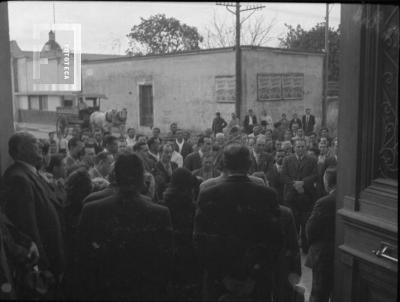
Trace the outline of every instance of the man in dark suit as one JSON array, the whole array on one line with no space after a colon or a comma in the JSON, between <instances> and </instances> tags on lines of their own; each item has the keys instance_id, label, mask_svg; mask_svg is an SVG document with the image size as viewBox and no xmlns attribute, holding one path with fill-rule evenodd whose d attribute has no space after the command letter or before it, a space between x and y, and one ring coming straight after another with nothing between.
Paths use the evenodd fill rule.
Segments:
<instances>
[{"instance_id":1,"label":"man in dark suit","mask_svg":"<svg viewBox=\"0 0 400 302\"><path fill-rule=\"evenodd\" d=\"M250 165L250 153L247 147L239 144L231 144L224 148L224 166L228 176L219 179L219 183L200 191L194 224L194 242L207 276L204 281L208 296L202 297L206 300L216 300L220 298L265 300L272 292L274 266L278 251L281 247L282 241L281 229L279 223L279 206L275 192L271 189L254 183L246 176Z\"/></svg>"},{"instance_id":2,"label":"man in dark suit","mask_svg":"<svg viewBox=\"0 0 400 302\"><path fill-rule=\"evenodd\" d=\"M168 186L170 182L173 171L178 168L177 164L171 161L172 151L173 153L173 147L169 144L165 144L162 148L161 157L160 155L160 160L156 165L156 170L154 174L156 185L156 194L157 192L156 200L161 201L163 198L163 194L165 190Z\"/></svg>"},{"instance_id":3,"label":"man in dark suit","mask_svg":"<svg viewBox=\"0 0 400 302\"><path fill-rule=\"evenodd\" d=\"M328 195L321 198L315 204L306 225L307 238L310 245L310 250L306 260L306 265L311 266L313 275L311 295L309 301L315 301L328 302L332 294L333 285L334 253L336 198L336 167L326 169L324 176L324 185Z\"/></svg>"},{"instance_id":4,"label":"man in dark suit","mask_svg":"<svg viewBox=\"0 0 400 302\"><path fill-rule=\"evenodd\" d=\"M120 154L115 165L115 177L118 193L112 195L100 200L91 202L84 205L78 227L79 242L78 255L78 269L79 286L77 299L104 300L158 300L165 299L167 283L170 278L171 261L173 244L171 219L168 208L155 204L147 197L139 194L144 182L144 168L141 159L135 154Z\"/></svg>"},{"instance_id":5,"label":"man in dark suit","mask_svg":"<svg viewBox=\"0 0 400 302\"><path fill-rule=\"evenodd\" d=\"M248 113L245 117L243 127L244 125L244 129L245 133L249 134L252 133L254 125L257 124L257 119L251 108L250 110L249 108Z\"/></svg>"},{"instance_id":6,"label":"man in dark suit","mask_svg":"<svg viewBox=\"0 0 400 302\"><path fill-rule=\"evenodd\" d=\"M183 159L184 160L188 154L192 153L193 151L192 145L185 140L183 131L180 129L178 129L176 133L176 138L173 142L174 149L182 155Z\"/></svg>"},{"instance_id":7,"label":"man in dark suit","mask_svg":"<svg viewBox=\"0 0 400 302\"><path fill-rule=\"evenodd\" d=\"M298 123L298 128L302 128L302 123L300 119L299 117L298 119L297 113L293 113L292 118L289 124L289 129L293 130L292 129L292 125L296 123L297 125Z\"/></svg>"},{"instance_id":8,"label":"man in dark suit","mask_svg":"<svg viewBox=\"0 0 400 302\"><path fill-rule=\"evenodd\" d=\"M205 153L207 153L211 152L212 144L212 139L209 137L200 137L197 145L199 148L199 150L191 153L185 158L183 165L183 167L187 168L189 171L193 171L197 169L200 169L202 165L202 158Z\"/></svg>"},{"instance_id":9,"label":"man in dark suit","mask_svg":"<svg viewBox=\"0 0 400 302\"><path fill-rule=\"evenodd\" d=\"M103 151L104 150L103 141L103 137L102 132L99 128L98 130L95 130L94 137L94 143L95 153L97 154Z\"/></svg>"},{"instance_id":10,"label":"man in dark suit","mask_svg":"<svg viewBox=\"0 0 400 302\"><path fill-rule=\"evenodd\" d=\"M272 168L274 159L273 159L272 155L271 155L265 151L266 149L267 143L265 137L260 136L256 140L255 146L252 152L250 153L251 157L251 165L249 171L250 174L253 174L255 172L262 172L265 174Z\"/></svg>"},{"instance_id":11,"label":"man in dark suit","mask_svg":"<svg viewBox=\"0 0 400 302\"><path fill-rule=\"evenodd\" d=\"M315 200L316 193L314 184L318 177L317 162L315 158L307 155L306 156L305 141L300 139L295 141L295 154L285 158L283 162L282 175L282 179L284 183L284 201L292 210L295 218L297 230L300 231L301 243L301 247L304 253L308 253L308 246L305 234L305 224L308 218Z\"/></svg>"},{"instance_id":12,"label":"man in dark suit","mask_svg":"<svg viewBox=\"0 0 400 302\"><path fill-rule=\"evenodd\" d=\"M56 197L45 180L38 172L36 167L40 166L42 159L37 139L31 134L24 132L20 132L13 135L9 141L9 153L15 162L4 172L5 198L6 201L4 210L9 219L13 222L17 229L29 236L37 245L39 251L40 257L38 264L39 270L46 271L48 276L56 283L61 281L64 271L65 266L64 252L61 223L55 205L59 203Z\"/></svg>"},{"instance_id":13,"label":"man in dark suit","mask_svg":"<svg viewBox=\"0 0 400 302\"><path fill-rule=\"evenodd\" d=\"M278 195L278 200L280 204L283 204L283 196L284 184L282 180L282 168L283 160L286 154L284 150L277 150L275 154L275 162L270 170L267 171L266 176L267 179L270 187L275 189Z\"/></svg>"},{"instance_id":14,"label":"man in dark suit","mask_svg":"<svg viewBox=\"0 0 400 302\"><path fill-rule=\"evenodd\" d=\"M311 115L311 109L307 108L305 111L306 114L302 116L302 124L305 135L308 136L313 132L314 132L315 120L315 116L313 115Z\"/></svg>"},{"instance_id":15,"label":"man in dark suit","mask_svg":"<svg viewBox=\"0 0 400 302\"><path fill-rule=\"evenodd\" d=\"M212 129L214 136L218 133L222 133L224 128L227 126L227 122L221 117L220 112L216 112L216 116L213 121L212 124Z\"/></svg>"}]
</instances>

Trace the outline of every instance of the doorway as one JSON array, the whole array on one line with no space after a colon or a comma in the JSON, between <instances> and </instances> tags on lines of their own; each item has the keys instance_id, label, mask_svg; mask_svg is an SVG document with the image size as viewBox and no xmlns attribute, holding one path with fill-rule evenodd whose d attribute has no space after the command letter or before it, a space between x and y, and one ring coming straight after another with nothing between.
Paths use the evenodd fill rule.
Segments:
<instances>
[{"instance_id":1,"label":"doorway","mask_svg":"<svg viewBox=\"0 0 400 302\"><path fill-rule=\"evenodd\" d=\"M140 108L139 113L140 111L140 126L143 126L152 127L154 122L153 109L153 100L152 85L139 85L139 104Z\"/></svg>"}]
</instances>

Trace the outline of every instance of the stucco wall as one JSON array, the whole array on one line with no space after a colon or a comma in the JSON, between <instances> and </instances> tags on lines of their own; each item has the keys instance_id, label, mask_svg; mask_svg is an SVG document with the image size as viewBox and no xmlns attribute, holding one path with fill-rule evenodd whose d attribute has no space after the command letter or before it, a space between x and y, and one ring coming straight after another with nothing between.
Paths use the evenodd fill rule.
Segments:
<instances>
[{"instance_id":1,"label":"stucco wall","mask_svg":"<svg viewBox=\"0 0 400 302\"><path fill-rule=\"evenodd\" d=\"M62 105L61 104L62 97L58 96L50 96L49 94L48 99L48 106L47 111L56 111L56 108Z\"/></svg>"},{"instance_id":2,"label":"stucco wall","mask_svg":"<svg viewBox=\"0 0 400 302\"><path fill-rule=\"evenodd\" d=\"M234 103L217 103L215 99L215 76L222 75L234 75L234 52L221 53L186 55L137 59L117 62L87 63L82 66L83 92L104 93L109 99L102 102L102 110L128 108L127 126L133 126L143 132L151 131L149 127L139 127L139 84L153 84L154 127L159 127L164 132L168 131L171 122L177 122L178 126L186 129L201 130L210 127L215 114L218 110L226 120L234 110Z\"/></svg>"},{"instance_id":3,"label":"stucco wall","mask_svg":"<svg viewBox=\"0 0 400 302\"><path fill-rule=\"evenodd\" d=\"M271 50L245 50L242 52L243 60L243 82L246 83L243 87L243 100L241 108L241 112L247 112L251 107L258 117L265 108L275 122L279 120L282 113L286 113L289 120L295 111L300 117L304 114L305 108L310 107L317 120L317 124L320 124L322 115L323 73L323 56L316 54L288 53ZM257 101L257 73L304 73L304 96L303 100L261 101Z\"/></svg>"},{"instance_id":4,"label":"stucco wall","mask_svg":"<svg viewBox=\"0 0 400 302\"><path fill-rule=\"evenodd\" d=\"M102 102L102 110L128 108L127 126L133 126L143 132L151 131L149 127L139 127L139 84L153 84L154 127L160 127L163 132L168 130L171 122L177 122L179 127L200 131L210 127L215 112L219 111L226 120L230 120L230 114L235 111L235 103L217 103L215 93L215 76L235 75L235 54L233 50L159 57L135 58L126 60L106 60L82 64L83 91L89 93L104 93L109 99ZM258 115L264 107L271 113L274 120L280 119L280 114L286 112L289 118L296 111L301 117L306 106L311 108L319 124L321 115L323 56L316 54L283 53L273 49L251 50L244 49L242 53L243 63L242 113L253 107ZM300 100L265 102L257 102L257 73L297 73L304 73L304 99Z\"/></svg>"}]
</instances>

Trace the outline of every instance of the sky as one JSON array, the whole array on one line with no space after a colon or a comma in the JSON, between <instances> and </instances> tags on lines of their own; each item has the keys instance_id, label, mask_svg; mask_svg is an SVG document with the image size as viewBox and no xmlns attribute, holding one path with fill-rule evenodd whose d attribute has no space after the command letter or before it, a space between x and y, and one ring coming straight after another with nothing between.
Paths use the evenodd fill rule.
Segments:
<instances>
[{"instance_id":1,"label":"sky","mask_svg":"<svg viewBox=\"0 0 400 302\"><path fill-rule=\"evenodd\" d=\"M48 24L49 28L53 22L53 5L56 24L80 24L82 35L82 52L87 53L112 54L124 54L128 46L128 41L126 37L133 25L140 24L140 17L146 18L157 13L162 13L169 17L173 17L188 25L197 27L200 34L204 35L215 17L222 22L229 23L234 22L234 15L228 12L224 6L216 5L216 2L157 2L153 1L141 2L103 2L33 1L12 1L8 3L10 39L16 41L22 50L34 50L34 45L39 43L34 39L33 29L35 24ZM300 25L306 30L325 20L326 3L285 3L257 2L266 7L256 11L246 22L263 17L267 25L274 19L274 24L269 35L270 39L265 46L278 47L279 42L278 38L284 36L286 30L285 23L294 26ZM329 26L336 29L340 22L340 3L330 3ZM47 40L46 34L40 36L42 46ZM249 11L242 13L244 18L249 15ZM248 6L249 2L243 2L242 6ZM56 40L59 40L56 32Z\"/></svg>"}]
</instances>

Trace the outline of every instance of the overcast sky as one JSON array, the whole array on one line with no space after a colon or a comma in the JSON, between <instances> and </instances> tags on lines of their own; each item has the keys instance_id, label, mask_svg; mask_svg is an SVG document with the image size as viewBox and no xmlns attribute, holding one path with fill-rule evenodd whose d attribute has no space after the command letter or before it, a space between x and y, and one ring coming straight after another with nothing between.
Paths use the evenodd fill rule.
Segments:
<instances>
[{"instance_id":1,"label":"overcast sky","mask_svg":"<svg viewBox=\"0 0 400 302\"><path fill-rule=\"evenodd\" d=\"M25 2L9 2L8 8L9 10L10 40L16 40L22 50L32 50L34 45L33 34L33 24L53 24L53 3L54 3L56 23L76 23L81 24L82 32L82 52L90 53L124 54L128 44L126 36L132 27L140 22L140 17L146 18L157 13L162 13L169 17L174 17L188 25L197 27L200 33L204 35L206 27L210 25L215 14L219 20L229 23L234 20L234 16L222 6L217 6L215 2L99 2L69 2L65 1ZM319 22L324 22L326 5L322 3L272 3L262 2L265 8L254 13L253 17L264 16L267 21L274 19L276 20L270 34L271 39L267 46L276 47L280 44L278 38L283 36L286 32L285 23L295 26L299 24L305 29L309 29ZM330 26L336 28L340 22L340 4L330 4L330 14L329 20ZM48 40L44 37L43 44ZM249 13L243 13L244 18ZM243 6L250 4L246 2Z\"/></svg>"}]
</instances>

